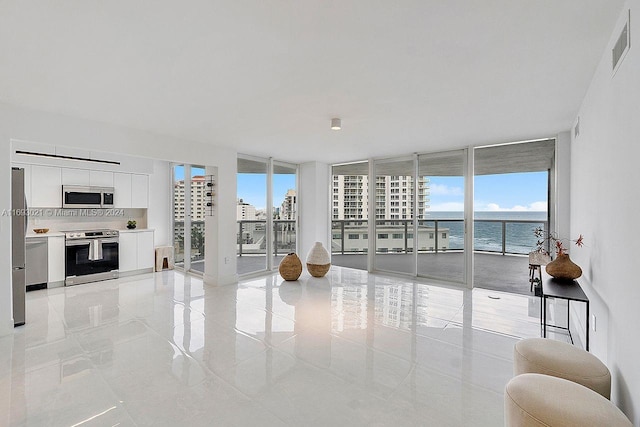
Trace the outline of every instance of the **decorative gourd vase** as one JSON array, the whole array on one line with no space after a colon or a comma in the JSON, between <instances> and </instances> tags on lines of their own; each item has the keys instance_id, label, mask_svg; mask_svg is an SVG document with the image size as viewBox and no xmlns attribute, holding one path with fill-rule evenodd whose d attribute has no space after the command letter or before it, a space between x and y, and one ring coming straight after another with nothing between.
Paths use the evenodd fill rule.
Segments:
<instances>
[{"instance_id":1,"label":"decorative gourd vase","mask_svg":"<svg viewBox=\"0 0 640 427\"><path fill-rule=\"evenodd\" d=\"M290 253L283 258L279 265L279 272L285 281L296 281L300 276L302 272L303 267L300 258L294 253Z\"/></svg>"},{"instance_id":2,"label":"decorative gourd vase","mask_svg":"<svg viewBox=\"0 0 640 427\"><path fill-rule=\"evenodd\" d=\"M330 262L329 254L325 248L323 247L321 242L316 242L312 248L309 252L307 258L307 269L313 277L324 277L329 270L331 265Z\"/></svg>"},{"instance_id":3,"label":"decorative gourd vase","mask_svg":"<svg viewBox=\"0 0 640 427\"><path fill-rule=\"evenodd\" d=\"M577 279L582 275L582 271L580 267L571 261L568 254L563 253L557 255L556 259L547 264L545 268L548 274L555 278L566 279Z\"/></svg>"}]
</instances>

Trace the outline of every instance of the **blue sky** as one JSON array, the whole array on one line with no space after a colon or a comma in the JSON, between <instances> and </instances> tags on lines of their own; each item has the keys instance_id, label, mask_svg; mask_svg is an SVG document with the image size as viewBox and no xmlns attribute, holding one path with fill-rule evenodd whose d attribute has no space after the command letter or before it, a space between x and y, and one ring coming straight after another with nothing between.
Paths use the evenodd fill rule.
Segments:
<instances>
[{"instance_id":1,"label":"blue sky","mask_svg":"<svg viewBox=\"0 0 640 427\"><path fill-rule=\"evenodd\" d=\"M547 196L548 176L547 172L534 172L532 173L519 173L476 176L474 180L474 199L475 211L547 211ZM462 177L430 177L430 201L431 211L463 211L464 182Z\"/></svg>"},{"instance_id":2,"label":"blue sky","mask_svg":"<svg viewBox=\"0 0 640 427\"><path fill-rule=\"evenodd\" d=\"M244 202L254 205L258 209L265 209L266 205L266 175L260 174L238 174L237 187L238 198L242 198ZM295 189L296 185L296 176L292 174L274 174L273 179L273 206L278 207L282 204L285 195L288 189Z\"/></svg>"}]
</instances>

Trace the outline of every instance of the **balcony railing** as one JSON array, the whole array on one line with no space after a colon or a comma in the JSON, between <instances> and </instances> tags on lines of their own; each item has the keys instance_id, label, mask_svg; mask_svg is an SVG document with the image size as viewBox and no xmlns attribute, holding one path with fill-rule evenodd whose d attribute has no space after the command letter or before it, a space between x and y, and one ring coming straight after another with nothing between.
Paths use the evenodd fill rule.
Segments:
<instances>
[{"instance_id":1,"label":"balcony railing","mask_svg":"<svg viewBox=\"0 0 640 427\"><path fill-rule=\"evenodd\" d=\"M548 222L536 220L479 220L474 221L475 234L474 241L474 250L478 251L504 254L527 254L535 248L537 240L534 234L535 228L540 227L548 230ZM447 251L459 251L464 249L464 221L460 219L427 219L418 221L418 253L435 253ZM368 220L332 220L332 254L363 254L367 252L368 238ZM413 239L413 220L401 219L376 220L376 246L378 253L386 253L379 249L387 244L377 234L386 234L388 239L393 236L395 246L391 252L412 253L414 248ZM359 240L358 244L354 244L349 240ZM402 242L401 246L397 247L398 241Z\"/></svg>"},{"instance_id":2,"label":"balcony railing","mask_svg":"<svg viewBox=\"0 0 640 427\"><path fill-rule=\"evenodd\" d=\"M237 256L250 255L266 255L266 230L267 224L266 220L237 220L238 227L237 238ZM295 252L297 233L295 220L273 220L273 233L274 243L273 248L274 252L273 256Z\"/></svg>"},{"instance_id":3,"label":"balcony railing","mask_svg":"<svg viewBox=\"0 0 640 427\"><path fill-rule=\"evenodd\" d=\"M191 249L190 253L192 262L202 260L204 259L205 241L204 242L205 228L204 221L191 221ZM174 250L175 262L180 263L184 262L184 221L174 221Z\"/></svg>"}]
</instances>

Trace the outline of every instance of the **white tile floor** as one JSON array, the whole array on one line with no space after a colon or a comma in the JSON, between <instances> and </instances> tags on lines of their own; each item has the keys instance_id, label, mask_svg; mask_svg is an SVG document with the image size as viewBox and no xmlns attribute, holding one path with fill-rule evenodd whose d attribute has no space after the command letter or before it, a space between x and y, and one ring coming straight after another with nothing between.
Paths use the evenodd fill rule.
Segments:
<instances>
[{"instance_id":1,"label":"white tile floor","mask_svg":"<svg viewBox=\"0 0 640 427\"><path fill-rule=\"evenodd\" d=\"M512 375L512 347L519 338L540 336L538 298L475 289L471 291L436 286L334 266L327 277L318 279L303 275L299 282L284 282L277 274L227 287L203 286L202 280L170 271L71 287L27 293L27 324L8 337L0 338L0 425L21 426L178 426L304 426L409 426L498 426L503 424L503 388Z\"/></svg>"}]
</instances>

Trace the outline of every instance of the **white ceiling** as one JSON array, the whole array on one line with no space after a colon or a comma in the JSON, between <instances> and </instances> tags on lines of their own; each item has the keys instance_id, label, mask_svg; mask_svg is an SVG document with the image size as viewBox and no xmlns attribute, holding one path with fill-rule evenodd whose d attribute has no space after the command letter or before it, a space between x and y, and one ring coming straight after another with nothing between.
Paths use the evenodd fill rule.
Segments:
<instances>
[{"instance_id":1,"label":"white ceiling","mask_svg":"<svg viewBox=\"0 0 640 427\"><path fill-rule=\"evenodd\" d=\"M241 153L265 156L292 162L311 161L339 162L488 143L546 137L570 129L624 0L363 0L249 1L227 0L109 0L42 1L0 0L0 102L108 122L237 149ZM343 131L329 130L331 117L342 117Z\"/></svg>"}]
</instances>

